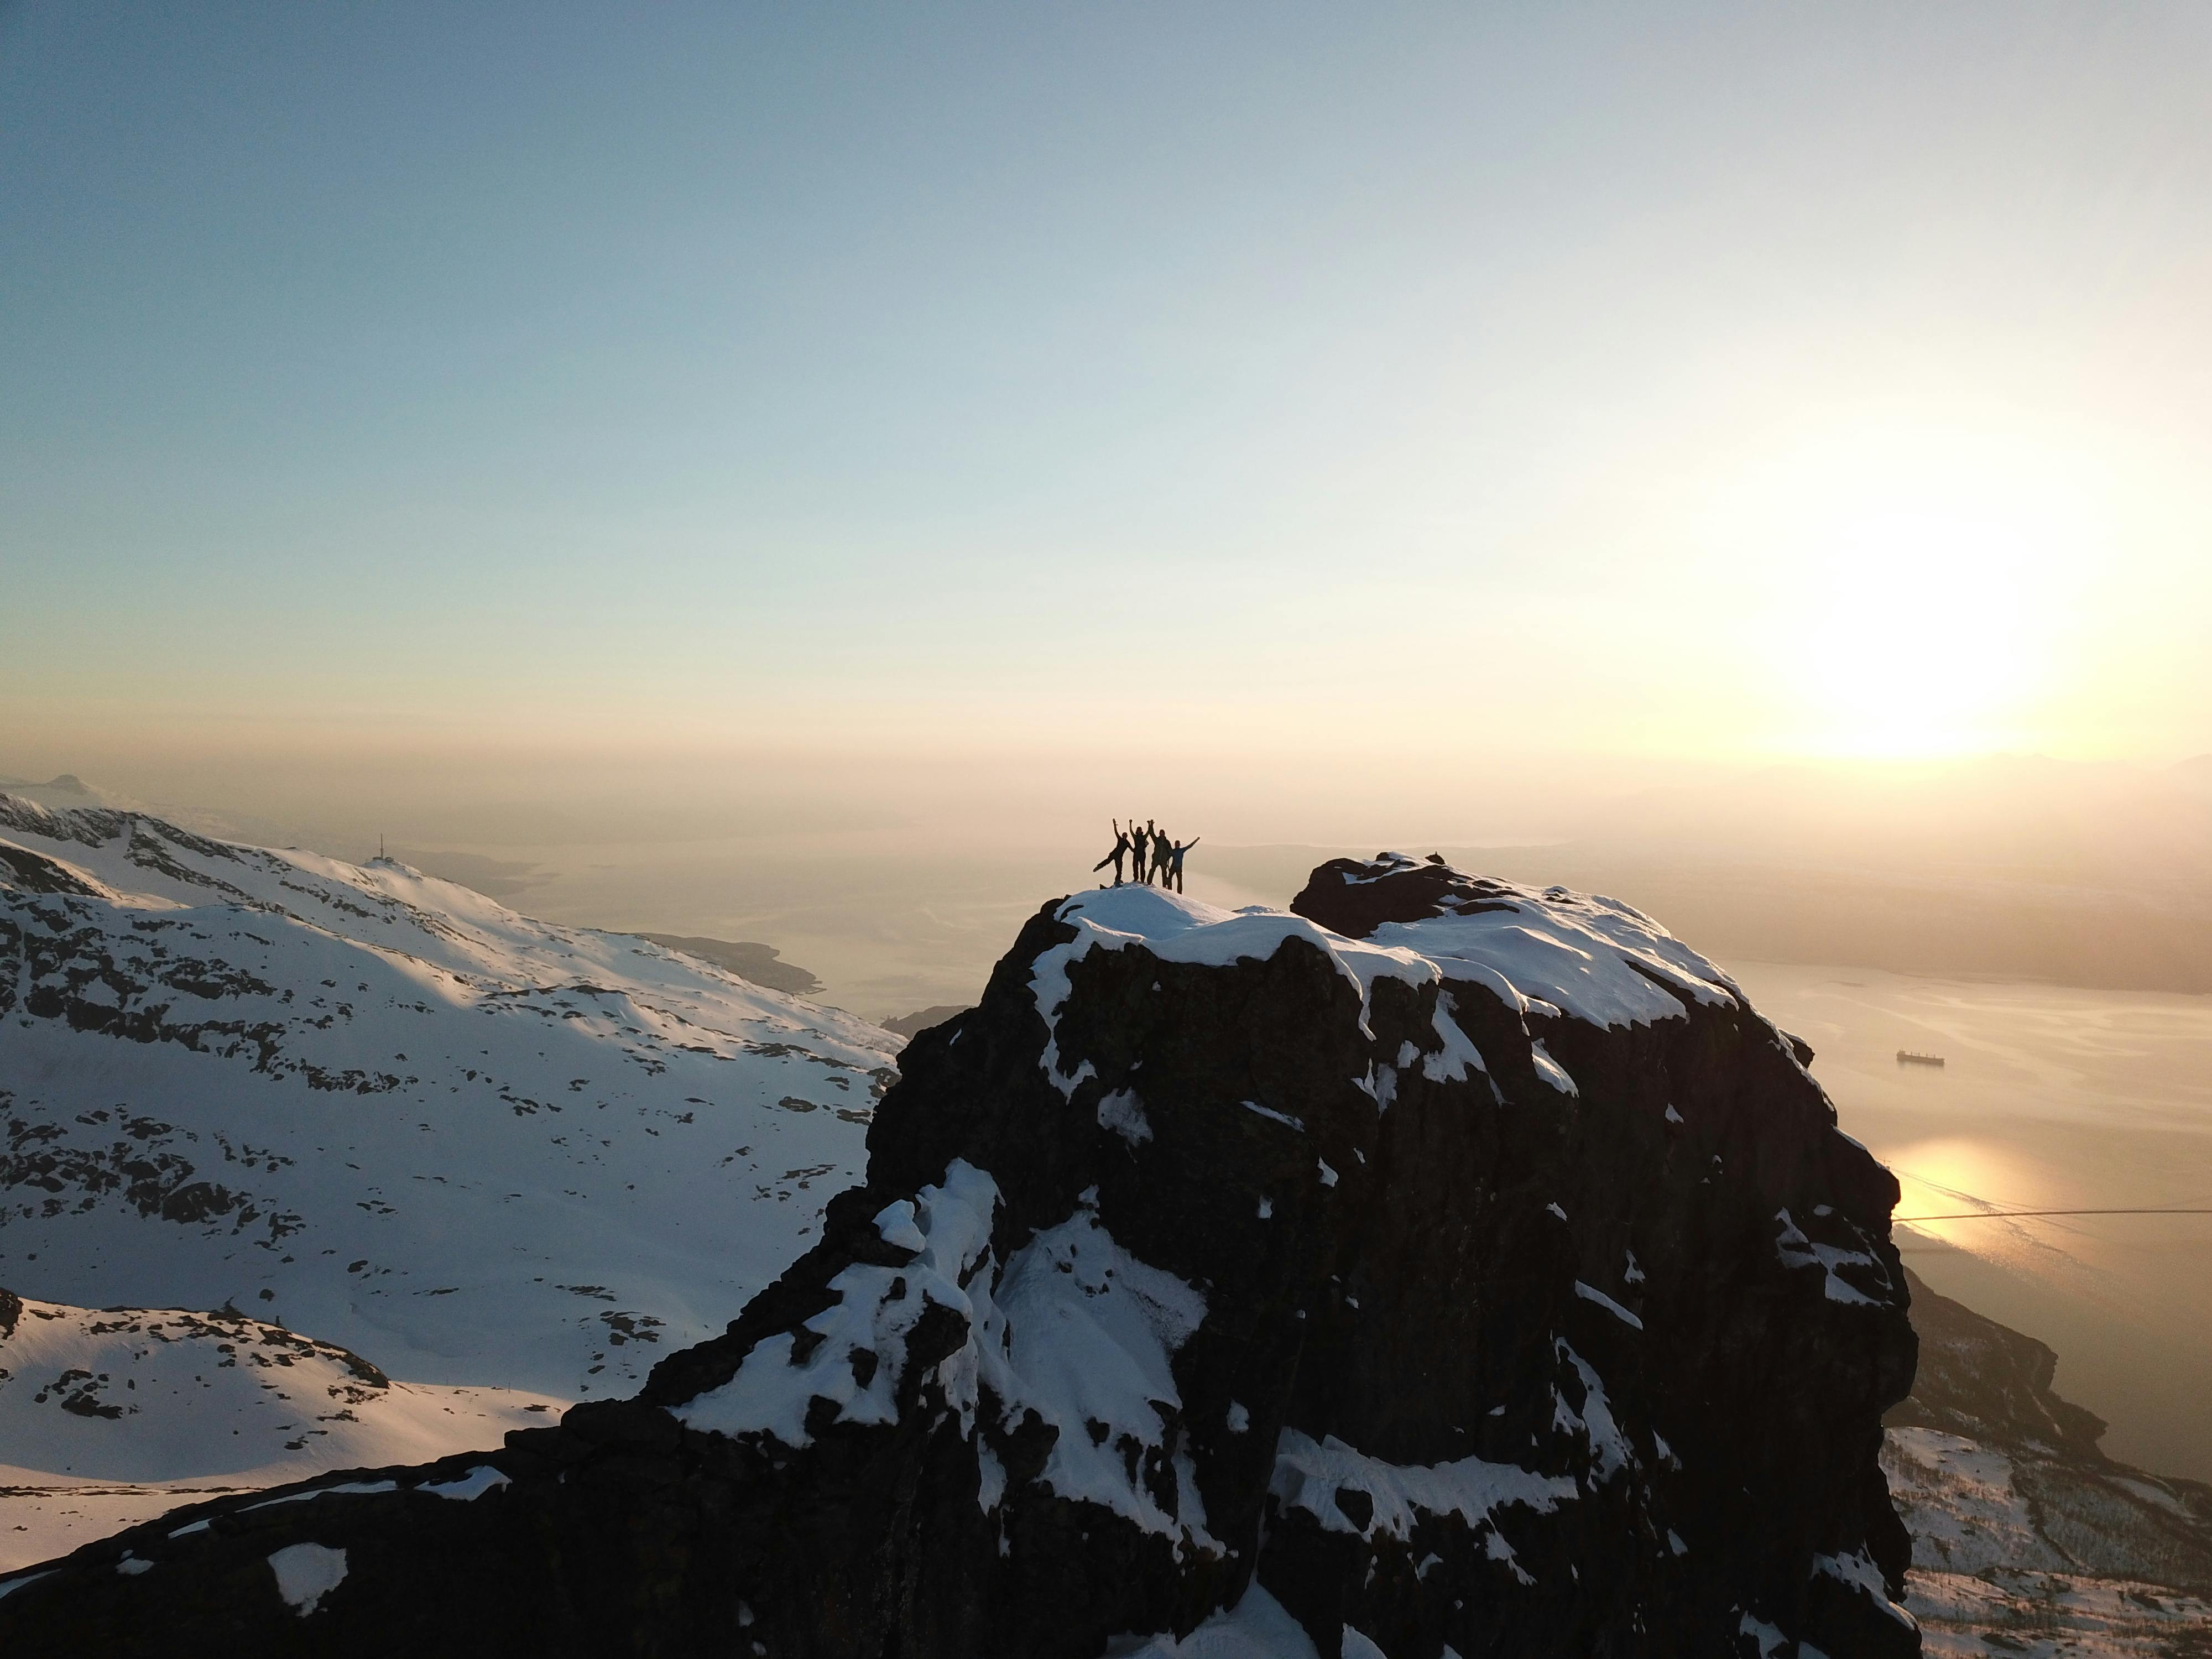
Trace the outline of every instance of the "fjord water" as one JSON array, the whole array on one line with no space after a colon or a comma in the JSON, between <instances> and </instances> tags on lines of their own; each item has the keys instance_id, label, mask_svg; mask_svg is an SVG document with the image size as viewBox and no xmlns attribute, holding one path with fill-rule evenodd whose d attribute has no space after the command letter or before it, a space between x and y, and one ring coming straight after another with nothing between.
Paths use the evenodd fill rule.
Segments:
<instances>
[{"instance_id":1,"label":"fjord water","mask_svg":"<svg viewBox=\"0 0 2212 1659\"><path fill-rule=\"evenodd\" d=\"M2212 1206L2212 997L2088 991L2047 985L1922 979L1862 969L1728 963L1759 1008L1817 1051L1812 1069L1836 1103L1842 1126L1893 1167L1903 1188L1899 1219L1984 1210ZM2122 1215L1925 1221L1898 1230L1907 1260L1936 1290L2046 1342L2058 1352L2057 1389L2111 1421L2106 1450L2159 1473L2212 1480L2212 1215ZM1942 1068L1899 1063L1899 1048L1943 1055Z\"/></svg>"}]
</instances>

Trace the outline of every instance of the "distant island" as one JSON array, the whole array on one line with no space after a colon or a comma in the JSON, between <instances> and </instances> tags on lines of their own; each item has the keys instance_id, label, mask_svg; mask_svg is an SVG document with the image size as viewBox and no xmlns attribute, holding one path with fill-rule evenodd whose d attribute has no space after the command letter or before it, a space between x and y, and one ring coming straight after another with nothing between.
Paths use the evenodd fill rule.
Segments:
<instances>
[{"instance_id":1,"label":"distant island","mask_svg":"<svg viewBox=\"0 0 2212 1659\"><path fill-rule=\"evenodd\" d=\"M680 951L755 983L794 995L813 996L823 989L822 981L811 971L781 960L777 948L757 942L728 941L711 938L646 933L635 935L666 948Z\"/></svg>"}]
</instances>

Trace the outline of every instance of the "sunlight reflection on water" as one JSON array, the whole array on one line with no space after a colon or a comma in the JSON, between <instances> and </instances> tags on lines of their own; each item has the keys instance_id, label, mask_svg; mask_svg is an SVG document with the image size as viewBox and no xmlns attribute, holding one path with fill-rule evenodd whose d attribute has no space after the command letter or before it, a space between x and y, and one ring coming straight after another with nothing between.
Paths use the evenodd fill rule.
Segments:
<instances>
[{"instance_id":1,"label":"sunlight reflection on water","mask_svg":"<svg viewBox=\"0 0 2212 1659\"><path fill-rule=\"evenodd\" d=\"M1814 1047L1814 1071L1837 1103L1841 1123L1899 1174L1901 1218L1978 1208L2212 1206L2212 998L1917 979L1867 969L1740 963L1729 965L1763 1012ZM2212 1478L2212 1216L2100 1216L1930 1222L1899 1231L1908 1261L1938 1290L2046 1341L2059 1352L2058 1389L2112 1421L2107 1450L2165 1472ZM1943 1068L1899 1064L1899 1048L1944 1055Z\"/></svg>"}]
</instances>

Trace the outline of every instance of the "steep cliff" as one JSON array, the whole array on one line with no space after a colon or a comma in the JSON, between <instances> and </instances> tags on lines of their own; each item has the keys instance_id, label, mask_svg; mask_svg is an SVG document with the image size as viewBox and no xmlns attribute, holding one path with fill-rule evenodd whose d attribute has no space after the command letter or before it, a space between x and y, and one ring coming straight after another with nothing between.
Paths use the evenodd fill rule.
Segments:
<instances>
[{"instance_id":1,"label":"steep cliff","mask_svg":"<svg viewBox=\"0 0 2212 1659\"><path fill-rule=\"evenodd\" d=\"M636 1400L586 1405L489 1453L184 1510L0 1585L0 1641L115 1652L483 1652L905 1656L1165 1654L1894 1656L1919 1650L1898 1595L1908 1549L1876 1466L1881 1411L1906 1393L1914 1358L1886 1172L1844 1134L1799 1055L1719 971L1626 906L1552 890L1538 894L1393 857L1320 870L1297 910L1228 912L1136 887L1053 902L1026 926L975 1008L915 1038L870 1129L867 1182L830 1202L823 1238L717 1338L662 1360Z\"/></svg>"}]
</instances>

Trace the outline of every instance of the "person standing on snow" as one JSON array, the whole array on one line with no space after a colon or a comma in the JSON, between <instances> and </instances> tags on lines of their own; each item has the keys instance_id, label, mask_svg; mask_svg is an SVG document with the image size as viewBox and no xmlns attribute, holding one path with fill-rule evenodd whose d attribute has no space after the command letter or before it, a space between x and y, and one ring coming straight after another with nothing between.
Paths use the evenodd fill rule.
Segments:
<instances>
[{"instance_id":1,"label":"person standing on snow","mask_svg":"<svg viewBox=\"0 0 2212 1659\"><path fill-rule=\"evenodd\" d=\"M1168 884L1170 859L1170 837L1152 825L1152 822L1148 820L1152 838L1152 873L1158 884L1164 888Z\"/></svg>"},{"instance_id":2,"label":"person standing on snow","mask_svg":"<svg viewBox=\"0 0 2212 1659\"><path fill-rule=\"evenodd\" d=\"M1123 884L1122 862L1132 846L1129 834L1121 828L1117 820L1112 820L1115 836L1115 844L1109 854L1094 866L1094 873L1103 869L1110 863L1114 870L1113 885Z\"/></svg>"},{"instance_id":3,"label":"person standing on snow","mask_svg":"<svg viewBox=\"0 0 2212 1659\"><path fill-rule=\"evenodd\" d=\"M1188 851L1197 844L1202 837L1194 837L1188 842L1172 842L1169 855L1169 883L1179 893L1184 890L1184 857Z\"/></svg>"},{"instance_id":4,"label":"person standing on snow","mask_svg":"<svg viewBox=\"0 0 2212 1659\"><path fill-rule=\"evenodd\" d=\"M1147 858L1148 842L1148 830L1138 826L1133 817L1129 833L1133 849L1132 879L1141 882L1149 881Z\"/></svg>"}]
</instances>

